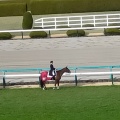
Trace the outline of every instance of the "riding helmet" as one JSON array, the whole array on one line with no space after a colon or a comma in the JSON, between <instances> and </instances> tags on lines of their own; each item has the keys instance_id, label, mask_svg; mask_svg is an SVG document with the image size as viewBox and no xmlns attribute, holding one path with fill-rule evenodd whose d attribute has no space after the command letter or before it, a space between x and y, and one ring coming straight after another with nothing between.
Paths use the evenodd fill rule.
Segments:
<instances>
[{"instance_id":1,"label":"riding helmet","mask_svg":"<svg viewBox=\"0 0 120 120\"><path fill-rule=\"evenodd\" d=\"M50 63L53 63L53 61L50 61Z\"/></svg>"}]
</instances>

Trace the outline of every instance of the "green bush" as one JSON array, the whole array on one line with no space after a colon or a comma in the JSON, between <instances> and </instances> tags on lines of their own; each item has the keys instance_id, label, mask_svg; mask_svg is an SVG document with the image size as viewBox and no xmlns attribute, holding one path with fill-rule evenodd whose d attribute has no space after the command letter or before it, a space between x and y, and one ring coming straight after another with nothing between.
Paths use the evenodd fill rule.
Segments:
<instances>
[{"instance_id":1,"label":"green bush","mask_svg":"<svg viewBox=\"0 0 120 120\"><path fill-rule=\"evenodd\" d=\"M94 27L94 25L92 24L85 24L81 27Z\"/></svg>"},{"instance_id":2,"label":"green bush","mask_svg":"<svg viewBox=\"0 0 120 120\"><path fill-rule=\"evenodd\" d=\"M31 29L33 25L33 19L32 15L30 11L26 11L28 12L25 12L23 16L22 27L24 29Z\"/></svg>"},{"instance_id":3,"label":"green bush","mask_svg":"<svg viewBox=\"0 0 120 120\"><path fill-rule=\"evenodd\" d=\"M120 23L112 23L107 26L120 26Z\"/></svg>"},{"instance_id":4,"label":"green bush","mask_svg":"<svg viewBox=\"0 0 120 120\"><path fill-rule=\"evenodd\" d=\"M31 37L29 38L46 38L47 37L47 33L44 31L32 31L34 32L30 32L29 36Z\"/></svg>"},{"instance_id":5,"label":"green bush","mask_svg":"<svg viewBox=\"0 0 120 120\"><path fill-rule=\"evenodd\" d=\"M12 37L12 35L8 32L3 32L5 33L0 33L0 40L2 40L11 39Z\"/></svg>"},{"instance_id":6,"label":"green bush","mask_svg":"<svg viewBox=\"0 0 120 120\"><path fill-rule=\"evenodd\" d=\"M85 24L81 27L94 27L94 25L92 24ZM86 30L92 30L94 28L89 28Z\"/></svg>"},{"instance_id":7,"label":"green bush","mask_svg":"<svg viewBox=\"0 0 120 120\"><path fill-rule=\"evenodd\" d=\"M105 36L110 35L120 35L120 30L116 28L106 28L108 29L104 29L104 35L107 35Z\"/></svg>"},{"instance_id":8,"label":"green bush","mask_svg":"<svg viewBox=\"0 0 120 120\"><path fill-rule=\"evenodd\" d=\"M67 34L68 37L76 37L79 36L77 37L81 36L85 36L85 31L83 30L68 30L66 34Z\"/></svg>"},{"instance_id":9,"label":"green bush","mask_svg":"<svg viewBox=\"0 0 120 120\"><path fill-rule=\"evenodd\" d=\"M120 26L120 23L112 23L107 26ZM119 30L120 28L120 27L118 28Z\"/></svg>"}]
</instances>

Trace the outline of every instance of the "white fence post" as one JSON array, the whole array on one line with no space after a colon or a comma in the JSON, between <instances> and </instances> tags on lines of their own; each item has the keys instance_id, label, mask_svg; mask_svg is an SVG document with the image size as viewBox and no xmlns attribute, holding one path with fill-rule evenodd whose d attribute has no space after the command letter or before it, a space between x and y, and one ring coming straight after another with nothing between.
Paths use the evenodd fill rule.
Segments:
<instances>
[{"instance_id":1,"label":"white fence post","mask_svg":"<svg viewBox=\"0 0 120 120\"><path fill-rule=\"evenodd\" d=\"M56 28L56 17L54 18L55 24L55 30Z\"/></svg>"},{"instance_id":2,"label":"white fence post","mask_svg":"<svg viewBox=\"0 0 120 120\"><path fill-rule=\"evenodd\" d=\"M68 28L69 26L69 16L68 18Z\"/></svg>"},{"instance_id":3,"label":"white fence post","mask_svg":"<svg viewBox=\"0 0 120 120\"><path fill-rule=\"evenodd\" d=\"M94 22L94 28L95 26L95 15L93 16Z\"/></svg>"},{"instance_id":4,"label":"white fence post","mask_svg":"<svg viewBox=\"0 0 120 120\"><path fill-rule=\"evenodd\" d=\"M106 15L107 19L107 27L108 25L108 14Z\"/></svg>"},{"instance_id":5,"label":"white fence post","mask_svg":"<svg viewBox=\"0 0 120 120\"><path fill-rule=\"evenodd\" d=\"M42 29L44 26L44 22L42 17L41 21L42 19Z\"/></svg>"},{"instance_id":6,"label":"white fence post","mask_svg":"<svg viewBox=\"0 0 120 120\"><path fill-rule=\"evenodd\" d=\"M80 17L81 23L81 29L82 27L82 16Z\"/></svg>"}]
</instances>

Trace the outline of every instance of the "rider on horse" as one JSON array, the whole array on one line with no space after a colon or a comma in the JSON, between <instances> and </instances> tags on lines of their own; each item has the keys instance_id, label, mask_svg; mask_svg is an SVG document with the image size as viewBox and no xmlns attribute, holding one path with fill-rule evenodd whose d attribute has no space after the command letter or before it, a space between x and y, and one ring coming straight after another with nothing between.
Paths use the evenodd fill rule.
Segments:
<instances>
[{"instance_id":1,"label":"rider on horse","mask_svg":"<svg viewBox=\"0 0 120 120\"><path fill-rule=\"evenodd\" d=\"M53 61L50 61L50 68L49 75L54 77L51 78L54 80L55 80L56 72L56 70L53 65Z\"/></svg>"}]
</instances>

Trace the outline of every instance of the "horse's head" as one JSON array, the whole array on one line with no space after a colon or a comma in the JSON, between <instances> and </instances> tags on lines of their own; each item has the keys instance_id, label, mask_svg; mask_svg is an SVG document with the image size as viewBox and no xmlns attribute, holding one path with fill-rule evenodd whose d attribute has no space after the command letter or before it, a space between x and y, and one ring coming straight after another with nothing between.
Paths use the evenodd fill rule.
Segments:
<instances>
[{"instance_id":1,"label":"horse's head","mask_svg":"<svg viewBox=\"0 0 120 120\"><path fill-rule=\"evenodd\" d=\"M70 73L72 72L68 69L67 65L65 68L65 72Z\"/></svg>"}]
</instances>

